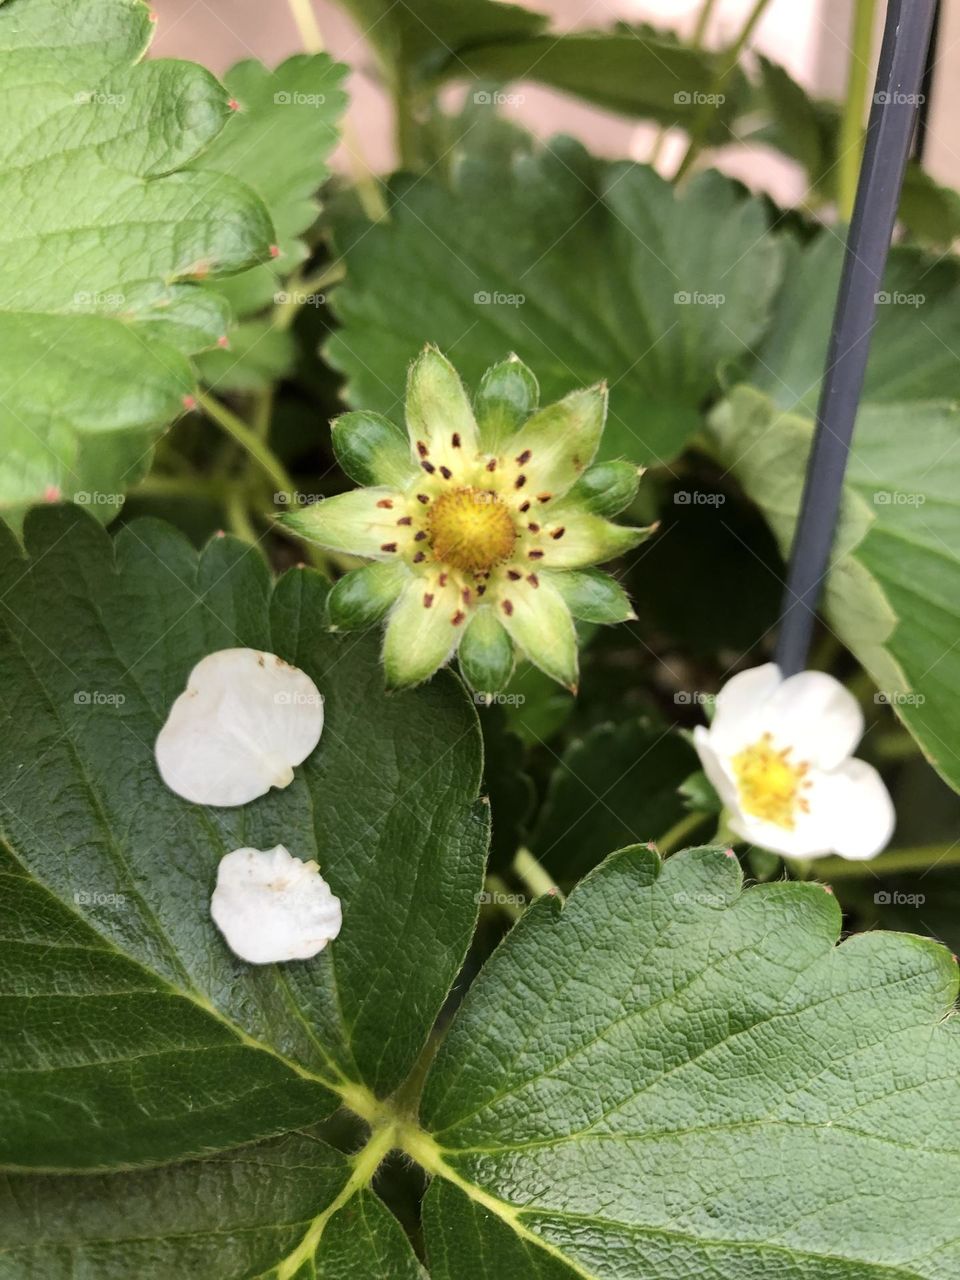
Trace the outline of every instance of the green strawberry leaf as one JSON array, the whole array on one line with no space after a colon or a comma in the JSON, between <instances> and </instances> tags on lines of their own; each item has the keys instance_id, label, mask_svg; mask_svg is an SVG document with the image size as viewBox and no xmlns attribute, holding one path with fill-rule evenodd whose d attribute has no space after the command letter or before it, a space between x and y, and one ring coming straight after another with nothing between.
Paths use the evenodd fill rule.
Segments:
<instances>
[{"instance_id":1,"label":"green strawberry leaf","mask_svg":"<svg viewBox=\"0 0 960 1280\"><path fill-rule=\"evenodd\" d=\"M542 32L549 22L544 15L498 0L419 0L397 4L389 0L337 0L349 12L379 56L389 79L395 83L403 77L426 82L437 80L451 63L456 66L461 51L475 44L508 42Z\"/></svg>"},{"instance_id":2,"label":"green strawberry leaf","mask_svg":"<svg viewBox=\"0 0 960 1280\"><path fill-rule=\"evenodd\" d=\"M466 79L499 85L518 80L539 82L620 113L654 119L669 125L690 124L702 111L702 96L714 92L726 58L682 44L672 33L644 25L615 24L611 30L564 32L549 29L547 16L516 5L479 0L419 0L395 5L382 0L339 0L352 15L379 56L388 81L424 93L446 81ZM742 75L730 76L723 101L714 105L717 116L734 114L736 97L746 89ZM492 105L500 98L499 92L485 87L473 95L479 105Z\"/></svg>"},{"instance_id":3,"label":"green strawberry leaf","mask_svg":"<svg viewBox=\"0 0 960 1280\"><path fill-rule=\"evenodd\" d=\"M575 881L602 860L610 849L655 841L684 816L686 809L678 788L697 766L696 752L677 734L640 720L629 720L618 726L608 724L598 725L569 745L551 777L547 794L530 845L537 858L563 881Z\"/></svg>"},{"instance_id":4,"label":"green strawberry leaf","mask_svg":"<svg viewBox=\"0 0 960 1280\"><path fill-rule=\"evenodd\" d=\"M475 923L486 848L487 813L478 800L482 748L475 713L458 681L445 674L412 694L386 696L374 639L331 638L324 626L325 586L312 570L292 570L274 588L256 550L230 539L215 539L199 557L172 529L154 521L134 522L114 542L75 507L34 512L26 523L27 561L6 545L0 558L2 701L0 835L10 854L4 877L3 961L17 981L2 1006L0 1160L9 1165L50 1170L106 1169L200 1155L315 1122L343 1099L366 1116L407 1077L460 965ZM290 785L236 811L188 805L161 785L153 757L154 739L195 662L212 651L237 645L265 649L306 670L325 696L326 722L321 742ZM343 931L320 956L309 962L253 968L234 958L208 916L219 857L239 847L271 848L279 842L301 859L315 858L343 906Z\"/></svg>"},{"instance_id":5,"label":"green strawberry leaf","mask_svg":"<svg viewBox=\"0 0 960 1280\"><path fill-rule=\"evenodd\" d=\"M208 172L226 174L248 183L263 200L274 221L277 257L216 286L241 322L231 333L229 349L209 351L198 361L203 380L223 391L248 391L266 387L291 370L296 349L288 329L257 314L284 301L284 281L298 269L308 254L302 237L317 217L316 193L329 175L328 159L339 138L339 121L348 101L342 85L348 69L325 54L291 56L272 72L255 60L242 61L227 72L224 81L236 109L218 137L192 167Z\"/></svg>"},{"instance_id":6,"label":"green strawberry leaf","mask_svg":"<svg viewBox=\"0 0 960 1280\"><path fill-rule=\"evenodd\" d=\"M372 226L343 212L336 222L349 276L333 295L333 306L344 327L328 342L327 358L348 377L346 396L355 405L395 415L408 364L427 341L458 354L458 368L473 382L510 347L536 372L545 402L606 377L611 384L610 411L603 448L606 457L624 455L640 463L670 459L700 427L699 406L717 387L718 366L739 357L762 332L779 275L781 253L759 202L743 199L734 184L712 172L698 178L679 196L649 168L626 164L603 165L567 138L540 152L520 135L503 134L499 146L461 151L450 186L428 177L395 179L390 221ZM430 305L420 305L428 284Z\"/></svg>"},{"instance_id":7,"label":"green strawberry leaf","mask_svg":"<svg viewBox=\"0 0 960 1280\"><path fill-rule=\"evenodd\" d=\"M936 768L955 789L960 789L960 730L951 711L960 690L960 655L955 644L960 616L960 544L958 514L960 417L951 401L960 395L960 367L954 353L960 346L960 270L954 260L934 260L914 249L893 249L878 302L869 361L846 486L846 498L825 597L825 615L841 640L855 653ZM812 431L843 247L834 236L824 234L805 247L789 245L786 275L774 319L750 376L757 389L738 386L712 416L710 434L720 457L764 512L786 557L789 552Z\"/></svg>"},{"instance_id":8,"label":"green strawberry leaf","mask_svg":"<svg viewBox=\"0 0 960 1280\"><path fill-rule=\"evenodd\" d=\"M533 80L618 113L657 121L665 125L690 128L702 115L704 99L715 93L724 61L722 56L681 44L667 32L618 24L612 31L578 31L567 34L550 32L463 48L446 66L446 77L460 79L471 76L491 84ZM720 102L712 104L713 130L723 130L721 121L733 115L738 95L745 91L742 76L732 75ZM473 96L482 104L493 104L511 96L483 90Z\"/></svg>"},{"instance_id":9,"label":"green strawberry leaf","mask_svg":"<svg viewBox=\"0 0 960 1280\"><path fill-rule=\"evenodd\" d=\"M291 1135L199 1161L152 1170L77 1177L8 1175L0 1181L0 1276L68 1280L81 1274L104 1280L168 1280L172 1277L202 1277L206 1280L291 1280L294 1276L325 1280L375 1275L401 1280L420 1280L423 1274L398 1224L372 1192L351 1185L352 1166L344 1156L308 1133Z\"/></svg>"},{"instance_id":10,"label":"green strawberry leaf","mask_svg":"<svg viewBox=\"0 0 960 1280\"><path fill-rule=\"evenodd\" d=\"M871 675L879 689L878 698L890 704L916 738L929 761L956 790L960 790L960 725L954 712L960 689L960 525L960 412L954 404L918 401L867 404L860 410L845 486L845 498L823 605L828 623ZM799 506L803 476L813 436L813 420L805 414L779 412L768 395L742 385L712 415L710 434L719 454L765 513L784 553L788 554Z\"/></svg>"},{"instance_id":11,"label":"green strawberry leaf","mask_svg":"<svg viewBox=\"0 0 960 1280\"><path fill-rule=\"evenodd\" d=\"M229 318L225 303L197 288L197 279L234 272L268 258L273 232L265 207L252 191L230 177L189 170L189 162L215 139L230 113L225 91L209 73L191 63L141 60L154 30L146 6L124 0L10 0L0 6L0 77L4 125L0 151L0 197L6 229L0 264L0 512L16 525L29 502L81 494L100 519L116 514L124 489L145 474L156 433L178 415L195 382L187 356L218 341Z\"/></svg>"},{"instance_id":12,"label":"green strawberry leaf","mask_svg":"<svg viewBox=\"0 0 960 1280\"><path fill-rule=\"evenodd\" d=\"M774 883L743 891L739 864L720 849L694 849L661 863L646 847L615 853L576 888L561 911L556 899L542 898L524 915L474 984L438 1053L422 1097L421 1120L430 1133L411 1136L406 1148L459 1193L431 1189L426 1210L427 1249L440 1280L487 1280L511 1272L547 1280L618 1277L810 1280L944 1280L959 1273L955 1189L960 1171L960 1043L951 1010L959 982L950 953L927 940L885 933L859 935L836 947L842 917L835 899L816 884ZM464 1241L451 1246L446 1224L464 1232Z\"/></svg>"}]
</instances>

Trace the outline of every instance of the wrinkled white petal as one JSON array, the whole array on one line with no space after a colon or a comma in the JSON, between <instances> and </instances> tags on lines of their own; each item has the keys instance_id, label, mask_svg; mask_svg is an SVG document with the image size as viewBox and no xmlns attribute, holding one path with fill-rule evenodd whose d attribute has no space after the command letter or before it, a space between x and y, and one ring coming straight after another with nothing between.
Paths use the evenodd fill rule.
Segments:
<instances>
[{"instance_id":1,"label":"wrinkled white petal","mask_svg":"<svg viewBox=\"0 0 960 1280\"><path fill-rule=\"evenodd\" d=\"M342 922L341 904L319 873L316 861L302 862L281 845L267 851L243 847L224 856L220 861L217 882L211 901L211 915L233 952L253 965L312 958L338 935Z\"/></svg>"},{"instance_id":2,"label":"wrinkled white petal","mask_svg":"<svg viewBox=\"0 0 960 1280\"><path fill-rule=\"evenodd\" d=\"M293 770L315 749L323 728L323 700L311 678L273 654L246 648L233 648L209 654L192 669L185 692L176 699L156 741L155 756L163 782L177 794L194 803L226 807L242 805L266 793L272 787L286 787L293 779Z\"/></svg>"},{"instance_id":3,"label":"wrinkled white petal","mask_svg":"<svg viewBox=\"0 0 960 1280\"><path fill-rule=\"evenodd\" d=\"M710 727L711 738L718 750L734 751L746 742L757 739L766 727L764 712L768 701L782 685L782 679L778 666L772 662L737 674L726 683L717 695L714 714Z\"/></svg>"},{"instance_id":4,"label":"wrinkled white petal","mask_svg":"<svg viewBox=\"0 0 960 1280\"><path fill-rule=\"evenodd\" d=\"M771 729L776 726L775 736L793 747L795 755L825 770L832 770L851 755L863 733L864 724L862 711L855 697L835 678L823 672L803 671L785 680L768 700L765 711Z\"/></svg>"},{"instance_id":5,"label":"wrinkled white petal","mask_svg":"<svg viewBox=\"0 0 960 1280\"><path fill-rule=\"evenodd\" d=\"M853 860L866 860L874 857L888 844L895 826L895 812L892 800L877 770L862 760L850 758L835 772L823 776L818 788L823 794L817 799L830 814L829 823L833 851L842 857Z\"/></svg>"}]
</instances>

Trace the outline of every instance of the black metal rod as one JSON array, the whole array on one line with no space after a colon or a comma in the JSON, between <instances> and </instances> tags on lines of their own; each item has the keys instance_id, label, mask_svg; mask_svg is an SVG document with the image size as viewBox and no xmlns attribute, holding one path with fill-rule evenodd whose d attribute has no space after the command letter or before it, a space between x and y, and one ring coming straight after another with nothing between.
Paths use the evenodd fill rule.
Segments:
<instances>
[{"instance_id":1,"label":"black metal rod","mask_svg":"<svg viewBox=\"0 0 960 1280\"><path fill-rule=\"evenodd\" d=\"M913 137L936 0L889 0L873 100L817 412L816 426L783 600L776 659L785 676L793 674L805 667L818 603L835 534L847 461L868 357L878 292L881 286L898 208L904 173Z\"/></svg>"}]
</instances>

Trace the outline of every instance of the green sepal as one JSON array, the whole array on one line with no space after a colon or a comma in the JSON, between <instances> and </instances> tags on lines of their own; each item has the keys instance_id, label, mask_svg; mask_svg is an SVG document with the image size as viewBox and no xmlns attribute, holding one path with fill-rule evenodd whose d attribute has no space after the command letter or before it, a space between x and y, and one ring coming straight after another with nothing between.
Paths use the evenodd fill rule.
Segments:
<instances>
[{"instance_id":1,"label":"green sepal","mask_svg":"<svg viewBox=\"0 0 960 1280\"><path fill-rule=\"evenodd\" d=\"M631 463L624 461L608 461L595 464L587 469L567 495L566 501L579 503L586 509L595 514L607 517L614 516L626 508L636 496L643 471Z\"/></svg>"},{"instance_id":2,"label":"green sepal","mask_svg":"<svg viewBox=\"0 0 960 1280\"><path fill-rule=\"evenodd\" d=\"M554 584L566 603L573 617L578 620L602 624L618 623L635 619L636 615L625 591L616 580L609 575L594 569L586 569L575 571L564 571L553 574L545 573Z\"/></svg>"},{"instance_id":3,"label":"green sepal","mask_svg":"<svg viewBox=\"0 0 960 1280\"><path fill-rule=\"evenodd\" d=\"M466 682L475 693L489 695L503 691L512 677L516 657L513 642L490 607L483 607L474 616L468 625L458 650L460 670Z\"/></svg>"},{"instance_id":4,"label":"green sepal","mask_svg":"<svg viewBox=\"0 0 960 1280\"><path fill-rule=\"evenodd\" d=\"M339 579L330 592L327 601L328 619L333 630L360 630L373 625L382 619L398 596L409 574L402 562L373 562L349 572Z\"/></svg>"},{"instance_id":5,"label":"green sepal","mask_svg":"<svg viewBox=\"0 0 960 1280\"><path fill-rule=\"evenodd\" d=\"M387 485L399 488L405 488L416 472L408 441L403 431L387 418L379 414L366 411L346 412L331 423L332 443L337 460L346 474L357 483L363 485Z\"/></svg>"},{"instance_id":6,"label":"green sepal","mask_svg":"<svg viewBox=\"0 0 960 1280\"><path fill-rule=\"evenodd\" d=\"M657 529L657 525L638 527L621 525L573 506L565 500L550 512L552 520L565 525L564 538L548 549L549 560L543 567L555 570L575 570L609 561L634 549L647 540Z\"/></svg>"},{"instance_id":7,"label":"green sepal","mask_svg":"<svg viewBox=\"0 0 960 1280\"><path fill-rule=\"evenodd\" d=\"M531 461L523 468L533 491L545 490L557 499L567 494L593 460L600 442L606 417L608 396L606 383L573 391L558 401L542 408L525 422L509 442L510 452L519 455L530 453Z\"/></svg>"},{"instance_id":8,"label":"green sepal","mask_svg":"<svg viewBox=\"0 0 960 1280\"><path fill-rule=\"evenodd\" d=\"M509 436L513 435L537 409L539 402L539 386L533 371L512 353L507 359L487 369L482 378L475 399L475 409L481 448L486 452L497 453Z\"/></svg>"},{"instance_id":9,"label":"green sepal","mask_svg":"<svg viewBox=\"0 0 960 1280\"><path fill-rule=\"evenodd\" d=\"M391 557L393 553L384 551L384 547L394 542L397 533L396 514L389 504L400 497L395 490L384 487L367 487L347 491L282 514L278 517L279 523L301 537L326 549L378 560Z\"/></svg>"},{"instance_id":10,"label":"green sepal","mask_svg":"<svg viewBox=\"0 0 960 1280\"><path fill-rule=\"evenodd\" d=\"M677 790L682 799L685 807L688 811L718 814L722 811L723 805L713 786L703 771L695 771L687 777Z\"/></svg>"},{"instance_id":11,"label":"green sepal","mask_svg":"<svg viewBox=\"0 0 960 1280\"><path fill-rule=\"evenodd\" d=\"M406 400L406 422L411 441L423 440L431 447L435 447L437 441L457 433L461 438L463 447L469 449L475 444L476 426L473 410L459 374L449 360L434 346L428 345L409 367Z\"/></svg>"}]
</instances>

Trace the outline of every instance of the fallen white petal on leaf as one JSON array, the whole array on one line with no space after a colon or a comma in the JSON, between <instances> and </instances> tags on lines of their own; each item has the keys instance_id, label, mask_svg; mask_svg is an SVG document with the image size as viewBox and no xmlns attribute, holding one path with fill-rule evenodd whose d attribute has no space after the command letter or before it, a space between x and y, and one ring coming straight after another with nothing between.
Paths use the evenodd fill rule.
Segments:
<instances>
[{"instance_id":1,"label":"fallen white petal on leaf","mask_svg":"<svg viewBox=\"0 0 960 1280\"><path fill-rule=\"evenodd\" d=\"M315 684L306 674L275 655L248 648L220 649L201 660L191 671L185 691L175 701L155 744L156 761L163 781L173 792L194 803L224 807L240 806L266 793L272 787L286 787L293 779L293 771L317 746L323 727L323 700Z\"/></svg>"},{"instance_id":2,"label":"fallen white petal on leaf","mask_svg":"<svg viewBox=\"0 0 960 1280\"><path fill-rule=\"evenodd\" d=\"M282 844L266 852L246 847L227 854L220 860L217 883L211 901L211 915L233 952L247 962L257 964L309 959L323 949L340 931L342 918L340 902L320 875L316 861L304 862L291 855Z\"/></svg>"}]
</instances>

